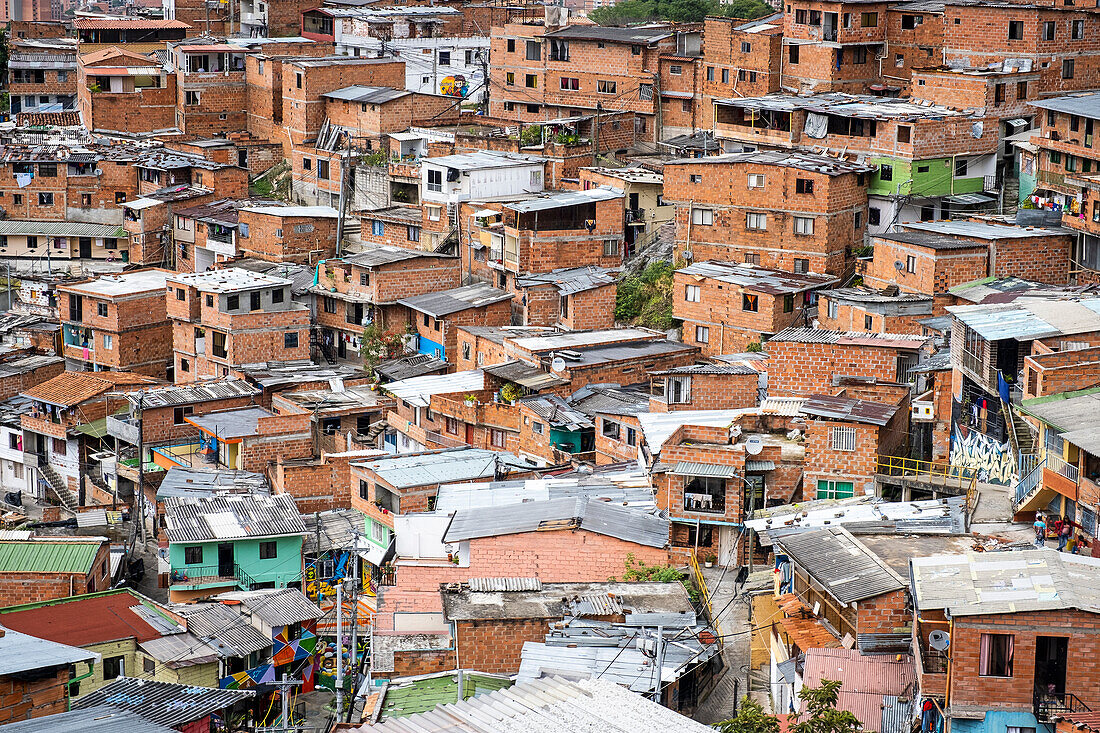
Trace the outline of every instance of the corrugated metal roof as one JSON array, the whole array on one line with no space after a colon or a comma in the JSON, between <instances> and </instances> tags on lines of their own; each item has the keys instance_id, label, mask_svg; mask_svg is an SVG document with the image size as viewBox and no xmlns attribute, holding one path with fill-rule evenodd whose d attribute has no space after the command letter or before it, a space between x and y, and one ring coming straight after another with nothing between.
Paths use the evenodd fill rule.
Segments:
<instances>
[{"instance_id":1,"label":"corrugated metal roof","mask_svg":"<svg viewBox=\"0 0 1100 733\"><path fill-rule=\"evenodd\" d=\"M1093 119L1100 119L1100 92L1081 92L1073 94L1027 102L1030 106Z\"/></svg>"},{"instance_id":2,"label":"corrugated metal roof","mask_svg":"<svg viewBox=\"0 0 1100 733\"><path fill-rule=\"evenodd\" d=\"M504 204L505 208L511 209L519 213L527 213L558 208L562 208L623 198L624 194L621 189L602 188L561 192L542 197L537 197L516 202L508 202Z\"/></svg>"},{"instance_id":3,"label":"corrugated metal roof","mask_svg":"<svg viewBox=\"0 0 1100 733\"><path fill-rule=\"evenodd\" d=\"M248 623L242 623L241 615L227 606L220 603L199 603L195 604L173 604L170 610L184 618L189 632L201 638L222 656L243 657L271 646L273 640Z\"/></svg>"},{"instance_id":4,"label":"corrugated metal roof","mask_svg":"<svg viewBox=\"0 0 1100 733\"><path fill-rule=\"evenodd\" d=\"M159 681L122 677L111 682L107 685L91 692L73 703L73 710L83 710L100 706L132 712L151 722L174 727L200 720L210 714L231 706L254 696L254 691L200 687Z\"/></svg>"},{"instance_id":5,"label":"corrugated metal roof","mask_svg":"<svg viewBox=\"0 0 1100 733\"><path fill-rule=\"evenodd\" d=\"M296 588L286 588L228 592L214 596L217 601L236 601L252 615L260 619L268 626L277 627L318 619L324 615L321 609Z\"/></svg>"},{"instance_id":6,"label":"corrugated metal roof","mask_svg":"<svg viewBox=\"0 0 1100 733\"><path fill-rule=\"evenodd\" d=\"M543 733L714 733L712 729L631 691L609 680L600 678L568 681L548 670L542 677L456 703L438 706L432 711L361 727L364 733L484 733L487 729L497 733L529 733L536 730Z\"/></svg>"},{"instance_id":7,"label":"corrugated metal roof","mask_svg":"<svg viewBox=\"0 0 1100 733\"><path fill-rule=\"evenodd\" d=\"M673 468L670 473L677 475L700 477L732 478L737 475L736 469L731 466L693 462L680 461Z\"/></svg>"},{"instance_id":8,"label":"corrugated metal roof","mask_svg":"<svg viewBox=\"0 0 1100 733\"><path fill-rule=\"evenodd\" d=\"M189 404L257 395L261 394L261 390L241 379L219 379L204 382L147 389L130 393L126 396L131 403L136 405L140 395L145 409Z\"/></svg>"},{"instance_id":9,"label":"corrugated metal roof","mask_svg":"<svg viewBox=\"0 0 1100 733\"><path fill-rule=\"evenodd\" d=\"M759 375L761 371L744 364L693 364L657 371L648 372L652 376L691 375Z\"/></svg>"},{"instance_id":10,"label":"corrugated metal roof","mask_svg":"<svg viewBox=\"0 0 1100 733\"><path fill-rule=\"evenodd\" d=\"M316 554L334 549L345 550L354 545L356 535L362 535L364 528L363 514L353 509L336 509L313 513L308 512L301 515L307 531L303 546L303 553ZM321 541L318 549L318 537Z\"/></svg>"},{"instance_id":11,"label":"corrugated metal roof","mask_svg":"<svg viewBox=\"0 0 1100 733\"><path fill-rule=\"evenodd\" d=\"M943 609L951 616L1010 613L1043 610L1074 609L1100 614L1100 559L1063 553L1050 549L1031 549L989 553L971 553L912 558L910 562L915 607L922 611Z\"/></svg>"},{"instance_id":12,"label":"corrugated metal roof","mask_svg":"<svg viewBox=\"0 0 1100 733\"><path fill-rule=\"evenodd\" d=\"M905 588L907 584L876 555L860 543L841 526L815 530L786 533L773 530L770 534L795 565L802 568L840 602L846 604Z\"/></svg>"},{"instance_id":13,"label":"corrugated metal roof","mask_svg":"<svg viewBox=\"0 0 1100 733\"><path fill-rule=\"evenodd\" d=\"M237 495L206 497L173 497L164 499L166 528L165 532L170 542L199 542L250 537L268 537L306 534L305 526L291 496L281 494L272 496L256 495Z\"/></svg>"},{"instance_id":14,"label":"corrugated metal roof","mask_svg":"<svg viewBox=\"0 0 1100 733\"><path fill-rule=\"evenodd\" d=\"M515 279L517 288L536 287L542 285L553 285L561 295L568 295L614 284L616 280L616 272L605 268L590 266L583 267L553 270L547 273L520 276Z\"/></svg>"},{"instance_id":15,"label":"corrugated metal roof","mask_svg":"<svg viewBox=\"0 0 1100 733\"><path fill-rule=\"evenodd\" d=\"M701 411L676 411L665 413L640 412L637 416L648 446L652 453L658 453L666 440L680 427L686 425L705 427L727 427L733 424L740 415L745 414L745 410L705 410Z\"/></svg>"},{"instance_id":16,"label":"corrugated metal roof","mask_svg":"<svg viewBox=\"0 0 1100 733\"><path fill-rule=\"evenodd\" d=\"M8 236L35 235L41 236L62 237L125 238L129 236L128 232L120 226L89 223L64 221L58 222L44 221L0 220L0 235Z\"/></svg>"},{"instance_id":17,"label":"corrugated metal roof","mask_svg":"<svg viewBox=\"0 0 1100 733\"><path fill-rule=\"evenodd\" d=\"M217 492L234 492L252 494L270 494L271 490L266 477L259 473L226 469L211 469L180 467L173 467L166 472L157 491L157 498L195 496L211 496Z\"/></svg>"},{"instance_id":18,"label":"corrugated metal roof","mask_svg":"<svg viewBox=\"0 0 1100 733\"><path fill-rule=\"evenodd\" d=\"M797 151L771 151L760 150L748 152L740 152L693 158L680 159L664 162L665 166L681 164L702 165L745 163L786 167L833 176L849 173L868 173L876 170L876 166L827 155Z\"/></svg>"},{"instance_id":19,"label":"corrugated metal roof","mask_svg":"<svg viewBox=\"0 0 1100 733\"><path fill-rule=\"evenodd\" d=\"M498 364L482 367L482 371L489 374L534 390L539 390L568 383L568 380L559 378L540 368L519 360L514 360Z\"/></svg>"},{"instance_id":20,"label":"corrugated metal roof","mask_svg":"<svg viewBox=\"0 0 1100 733\"><path fill-rule=\"evenodd\" d=\"M468 582L469 587L472 592L493 592L542 591L542 581L536 577L495 577L493 578L470 578Z\"/></svg>"},{"instance_id":21,"label":"corrugated metal roof","mask_svg":"<svg viewBox=\"0 0 1100 733\"><path fill-rule=\"evenodd\" d=\"M759 471L761 472L775 470L776 466L775 461L765 460L746 460L745 465L745 471Z\"/></svg>"},{"instance_id":22,"label":"corrugated metal roof","mask_svg":"<svg viewBox=\"0 0 1100 733\"><path fill-rule=\"evenodd\" d=\"M807 399L801 408L801 412L810 416L882 426L887 425L899 409L899 405L890 405L847 397L818 394L814 394Z\"/></svg>"},{"instance_id":23,"label":"corrugated metal roof","mask_svg":"<svg viewBox=\"0 0 1100 733\"><path fill-rule=\"evenodd\" d=\"M884 347L904 349L919 349L932 338L915 334L902 334L847 332L808 328L788 328L769 338L767 342L781 342L866 345L880 345Z\"/></svg>"},{"instance_id":24,"label":"corrugated metal roof","mask_svg":"<svg viewBox=\"0 0 1100 733\"><path fill-rule=\"evenodd\" d=\"M444 512L562 498L592 497L644 509L652 509L655 505L654 493L647 475L636 467L615 473L597 472L584 474L482 483L449 484L438 487L435 510Z\"/></svg>"},{"instance_id":25,"label":"corrugated metal roof","mask_svg":"<svg viewBox=\"0 0 1100 733\"><path fill-rule=\"evenodd\" d=\"M373 368L382 380L391 381L397 381L414 377L430 374L444 370L448 367L448 362L444 359L427 354L414 354L378 364Z\"/></svg>"},{"instance_id":26,"label":"corrugated metal roof","mask_svg":"<svg viewBox=\"0 0 1100 733\"><path fill-rule=\"evenodd\" d=\"M493 477L498 469L519 461L514 455L506 452L485 450L471 447L414 454L387 456L351 464L370 470L384 482L397 489L460 482Z\"/></svg>"},{"instance_id":27,"label":"corrugated metal roof","mask_svg":"<svg viewBox=\"0 0 1100 733\"><path fill-rule=\"evenodd\" d=\"M347 255L340 260L328 260L335 265L341 261L365 267L376 267L387 264L420 258L445 259L450 259L451 256L427 251L410 249L383 244L369 243L364 243L358 252Z\"/></svg>"},{"instance_id":28,"label":"corrugated metal roof","mask_svg":"<svg viewBox=\"0 0 1100 733\"><path fill-rule=\"evenodd\" d=\"M382 104L408 96L411 92L388 87L353 85L319 95L331 99L359 103Z\"/></svg>"},{"instance_id":29,"label":"corrugated metal roof","mask_svg":"<svg viewBox=\"0 0 1100 733\"><path fill-rule=\"evenodd\" d=\"M806 649L802 676L805 687L818 688L825 679L841 681L837 709L850 711L860 720L865 730L886 733L909 733L911 721L908 716L892 707L897 704L897 697L911 698L915 690L916 676L912 657L903 654L899 661L895 655L862 655L858 649L830 648ZM891 726L889 731L882 729L884 716L889 717ZM893 698L890 711L884 709L887 697ZM904 725L897 727L897 717L904 718Z\"/></svg>"},{"instance_id":30,"label":"corrugated metal roof","mask_svg":"<svg viewBox=\"0 0 1100 733\"><path fill-rule=\"evenodd\" d=\"M138 645L145 653L172 670L191 666L216 662L221 658L237 656L232 650L216 649L190 632L172 633L156 639L150 639Z\"/></svg>"},{"instance_id":31,"label":"corrugated metal roof","mask_svg":"<svg viewBox=\"0 0 1100 733\"><path fill-rule=\"evenodd\" d=\"M469 309L483 307L514 298L513 294L498 289L486 283L477 283L448 290L429 293L400 299L397 302L419 312L438 318Z\"/></svg>"},{"instance_id":32,"label":"corrugated metal roof","mask_svg":"<svg viewBox=\"0 0 1100 733\"><path fill-rule=\"evenodd\" d=\"M571 431L594 427L594 423L583 413L573 408L563 399L557 395L547 394L523 398L517 403L530 409L552 426Z\"/></svg>"},{"instance_id":33,"label":"corrugated metal roof","mask_svg":"<svg viewBox=\"0 0 1100 733\"><path fill-rule=\"evenodd\" d=\"M382 388L397 398L414 406L428 407L431 395L436 394L463 393L475 392L485 388L485 380L483 370L477 369L447 374L419 376L384 384Z\"/></svg>"},{"instance_id":34,"label":"corrugated metal roof","mask_svg":"<svg viewBox=\"0 0 1100 733\"><path fill-rule=\"evenodd\" d=\"M134 713L106 706L100 706L60 713L4 725L3 729L4 733L175 733L172 729L150 721Z\"/></svg>"},{"instance_id":35,"label":"corrugated metal roof","mask_svg":"<svg viewBox=\"0 0 1100 733\"><path fill-rule=\"evenodd\" d=\"M65 666L86 661L98 661L99 654L76 647L35 637L10 629L3 629L5 635L0 638L0 675L5 676L27 672Z\"/></svg>"},{"instance_id":36,"label":"corrugated metal roof","mask_svg":"<svg viewBox=\"0 0 1100 733\"><path fill-rule=\"evenodd\" d=\"M620 506L598 500L565 498L469 510L460 510L456 512L444 536L444 542L454 542L512 534L561 529L582 529L647 546L664 547L668 544L669 520L634 508Z\"/></svg>"},{"instance_id":37,"label":"corrugated metal roof","mask_svg":"<svg viewBox=\"0 0 1100 733\"><path fill-rule=\"evenodd\" d=\"M973 305L950 306L946 310L964 324L987 340L1015 339L1021 342L1061 335L1070 335L1100 330L1100 298L1068 296L1064 298L1019 297L1007 304L988 303Z\"/></svg>"},{"instance_id":38,"label":"corrugated metal roof","mask_svg":"<svg viewBox=\"0 0 1100 733\"><path fill-rule=\"evenodd\" d=\"M0 573L18 573L22 572L87 574L92 570L92 564L104 542L103 538L95 538L88 541L50 541L43 539L36 539L24 542L0 542Z\"/></svg>"}]
</instances>

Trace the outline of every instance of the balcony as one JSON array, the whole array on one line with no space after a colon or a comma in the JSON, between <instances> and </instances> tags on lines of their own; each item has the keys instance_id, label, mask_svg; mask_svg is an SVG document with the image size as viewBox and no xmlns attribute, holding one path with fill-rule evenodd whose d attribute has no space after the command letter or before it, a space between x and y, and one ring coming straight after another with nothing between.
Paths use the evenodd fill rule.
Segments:
<instances>
[{"instance_id":1,"label":"balcony","mask_svg":"<svg viewBox=\"0 0 1100 733\"><path fill-rule=\"evenodd\" d=\"M222 586L233 584L245 590L251 590L255 583L253 579L236 563L229 565L186 565L179 569L171 571L169 581L171 590L197 589Z\"/></svg>"},{"instance_id":2,"label":"balcony","mask_svg":"<svg viewBox=\"0 0 1100 733\"><path fill-rule=\"evenodd\" d=\"M519 429L519 419L518 408L508 403L495 401L495 392L487 389L474 393L476 397L472 405L465 400L465 395L433 395L431 401L431 409L438 414L472 425L485 426L514 431Z\"/></svg>"},{"instance_id":3,"label":"balcony","mask_svg":"<svg viewBox=\"0 0 1100 733\"><path fill-rule=\"evenodd\" d=\"M1086 713L1091 712L1090 708L1079 698L1075 694L1067 692L1052 692L1042 689L1039 685L1035 685L1033 695L1033 712L1037 721L1053 727L1057 720L1073 713Z\"/></svg>"},{"instance_id":4,"label":"balcony","mask_svg":"<svg viewBox=\"0 0 1100 733\"><path fill-rule=\"evenodd\" d=\"M643 208L629 208L625 210L626 220L627 225L644 226L645 222L646 210Z\"/></svg>"},{"instance_id":5,"label":"balcony","mask_svg":"<svg viewBox=\"0 0 1100 733\"><path fill-rule=\"evenodd\" d=\"M915 656L916 669L921 697L946 698L948 663L947 652L931 649L918 634L920 626L914 626L914 647L920 652Z\"/></svg>"},{"instance_id":6,"label":"balcony","mask_svg":"<svg viewBox=\"0 0 1100 733\"><path fill-rule=\"evenodd\" d=\"M106 419L106 427L108 434L133 445L137 445L140 439L140 431L139 422L136 418L128 416L112 416L108 415Z\"/></svg>"},{"instance_id":7,"label":"balcony","mask_svg":"<svg viewBox=\"0 0 1100 733\"><path fill-rule=\"evenodd\" d=\"M1077 466L1067 462L1061 457L1048 452L1042 474L1042 481L1044 486L1073 500L1077 500L1078 482L1079 474Z\"/></svg>"}]
</instances>

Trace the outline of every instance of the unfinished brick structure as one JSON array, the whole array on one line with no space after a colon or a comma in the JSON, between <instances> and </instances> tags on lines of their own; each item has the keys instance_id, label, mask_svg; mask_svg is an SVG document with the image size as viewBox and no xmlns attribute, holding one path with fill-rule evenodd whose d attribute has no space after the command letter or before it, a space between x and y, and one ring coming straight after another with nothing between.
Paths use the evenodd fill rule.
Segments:
<instances>
[{"instance_id":1,"label":"unfinished brick structure","mask_svg":"<svg viewBox=\"0 0 1100 733\"><path fill-rule=\"evenodd\" d=\"M271 262L288 262L311 266L336 254L336 232L339 213L333 208L322 206L299 207L291 206L249 206L238 209L238 233L237 247L239 255Z\"/></svg>"},{"instance_id":2,"label":"unfinished brick structure","mask_svg":"<svg viewBox=\"0 0 1100 733\"><path fill-rule=\"evenodd\" d=\"M88 129L124 132L151 132L165 130L176 125L176 76L167 73L161 64L149 56L116 47L111 47L80 56L77 71L77 106ZM99 66L107 69L110 75L97 75L96 70ZM119 68L127 69L128 75L119 76L113 72Z\"/></svg>"},{"instance_id":3,"label":"unfinished brick structure","mask_svg":"<svg viewBox=\"0 0 1100 733\"><path fill-rule=\"evenodd\" d=\"M896 292L897 286L891 285L880 291L863 288L845 288L819 291L818 295L817 324L821 329L856 332L899 333L918 333L923 330L919 321L933 316L934 306L932 295Z\"/></svg>"},{"instance_id":4,"label":"unfinished brick structure","mask_svg":"<svg viewBox=\"0 0 1100 733\"><path fill-rule=\"evenodd\" d=\"M736 95L757 96L779 91L783 32L782 15L772 15L746 23L740 19L710 16L704 19L702 64L704 78L700 88L704 97L727 97ZM702 127L709 127L713 120L713 108L704 111Z\"/></svg>"},{"instance_id":5,"label":"unfinished brick structure","mask_svg":"<svg viewBox=\"0 0 1100 733\"><path fill-rule=\"evenodd\" d=\"M680 410L715 410L754 407L759 403L761 371L744 365L699 364L649 372L652 387L649 405L650 412L670 412Z\"/></svg>"},{"instance_id":6,"label":"unfinished brick structure","mask_svg":"<svg viewBox=\"0 0 1100 733\"><path fill-rule=\"evenodd\" d=\"M511 323L511 294L484 284L474 284L440 292L433 292L402 298L397 302L409 310L409 322L416 333L416 349L419 353L430 354L443 358L453 358L458 346L458 328L464 326L502 326Z\"/></svg>"},{"instance_id":7,"label":"unfinished brick structure","mask_svg":"<svg viewBox=\"0 0 1100 733\"><path fill-rule=\"evenodd\" d=\"M873 167L814 154L770 152L732 154L677 161L664 165L664 200L676 205L676 257L689 251L696 262L708 259L750 263L797 273L815 272L842 275L852 271L851 251L862 244L867 216L867 184Z\"/></svg>"},{"instance_id":8,"label":"unfinished brick structure","mask_svg":"<svg viewBox=\"0 0 1100 733\"><path fill-rule=\"evenodd\" d=\"M12 566L0 573L0 603L4 607L26 603L46 601L109 589L112 584L109 559L109 543L102 538L88 538L66 537L48 538L44 537L21 541L6 541L0 544L0 552L8 557ZM68 553L68 557L61 562L57 558Z\"/></svg>"}]
</instances>

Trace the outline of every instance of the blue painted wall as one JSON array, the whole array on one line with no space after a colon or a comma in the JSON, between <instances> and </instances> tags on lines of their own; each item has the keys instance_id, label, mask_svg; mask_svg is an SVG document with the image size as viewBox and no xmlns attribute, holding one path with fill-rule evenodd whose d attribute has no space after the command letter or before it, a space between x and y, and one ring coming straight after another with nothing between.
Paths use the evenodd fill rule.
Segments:
<instances>
[{"instance_id":1,"label":"blue painted wall","mask_svg":"<svg viewBox=\"0 0 1100 733\"><path fill-rule=\"evenodd\" d=\"M1045 726L1038 724L1032 712L1012 711L994 711L986 712L985 720L972 720L956 718L951 720L950 727L952 733L1006 733L1008 727L1017 727L1034 728L1038 730L1048 730Z\"/></svg>"}]
</instances>

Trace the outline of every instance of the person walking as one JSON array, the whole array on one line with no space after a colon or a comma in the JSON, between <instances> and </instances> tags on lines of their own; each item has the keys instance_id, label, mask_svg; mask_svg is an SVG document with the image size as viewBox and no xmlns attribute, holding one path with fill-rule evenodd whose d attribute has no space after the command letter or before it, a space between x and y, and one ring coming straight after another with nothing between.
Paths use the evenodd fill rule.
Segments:
<instances>
[{"instance_id":1,"label":"person walking","mask_svg":"<svg viewBox=\"0 0 1100 733\"><path fill-rule=\"evenodd\" d=\"M1069 521L1059 520L1060 528L1058 528L1058 550L1063 552L1066 548L1068 543L1070 542L1072 529Z\"/></svg>"},{"instance_id":2,"label":"person walking","mask_svg":"<svg viewBox=\"0 0 1100 733\"><path fill-rule=\"evenodd\" d=\"M1033 526L1036 536L1035 542L1036 546L1041 547L1045 546L1046 522L1041 514L1037 514Z\"/></svg>"}]
</instances>

